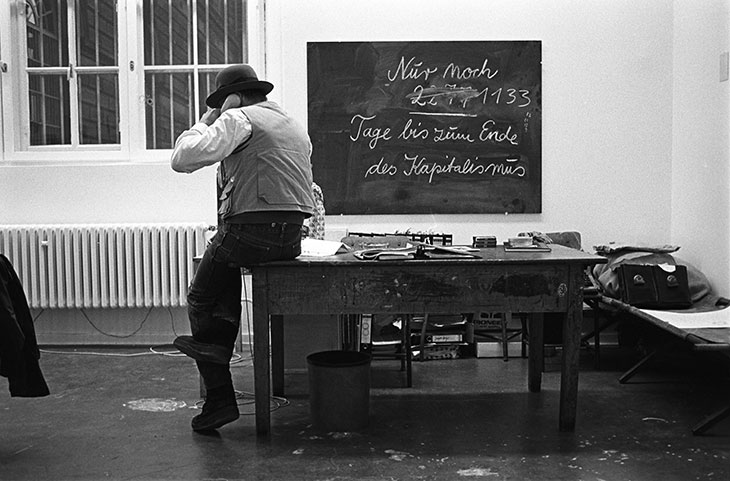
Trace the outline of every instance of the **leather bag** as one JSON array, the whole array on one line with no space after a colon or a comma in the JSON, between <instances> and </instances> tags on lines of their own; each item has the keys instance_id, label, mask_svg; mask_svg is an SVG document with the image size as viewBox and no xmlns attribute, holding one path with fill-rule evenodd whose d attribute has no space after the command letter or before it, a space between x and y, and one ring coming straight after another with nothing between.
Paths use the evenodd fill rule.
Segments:
<instances>
[{"instance_id":1,"label":"leather bag","mask_svg":"<svg viewBox=\"0 0 730 481\"><path fill-rule=\"evenodd\" d=\"M655 264L620 264L617 269L621 288L621 301L636 307L654 309L681 309L691 307L692 303L689 288L687 270L686 266L681 265Z\"/></svg>"}]
</instances>

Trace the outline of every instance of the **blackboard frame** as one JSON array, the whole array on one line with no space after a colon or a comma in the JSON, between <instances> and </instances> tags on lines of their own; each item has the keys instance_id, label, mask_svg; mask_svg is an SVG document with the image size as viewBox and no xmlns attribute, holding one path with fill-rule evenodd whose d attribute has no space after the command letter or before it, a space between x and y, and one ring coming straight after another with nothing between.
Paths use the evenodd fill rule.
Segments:
<instances>
[{"instance_id":1,"label":"blackboard frame","mask_svg":"<svg viewBox=\"0 0 730 481\"><path fill-rule=\"evenodd\" d=\"M468 213L540 213L542 209L541 121L542 109L541 73L542 55L540 41L333 42L311 42L307 43L308 97L308 126L313 145L312 161L315 181L323 188L327 214L445 214Z\"/></svg>"}]
</instances>

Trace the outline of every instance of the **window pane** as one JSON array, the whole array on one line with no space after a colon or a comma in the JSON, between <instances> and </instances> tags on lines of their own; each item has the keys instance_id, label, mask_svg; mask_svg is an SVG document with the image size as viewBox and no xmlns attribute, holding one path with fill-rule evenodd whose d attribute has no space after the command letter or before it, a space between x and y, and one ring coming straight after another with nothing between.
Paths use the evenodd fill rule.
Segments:
<instances>
[{"instance_id":1,"label":"window pane","mask_svg":"<svg viewBox=\"0 0 730 481\"><path fill-rule=\"evenodd\" d=\"M206 111L205 99L214 89L214 79L219 65L246 62L248 58L247 6L249 0L143 0L143 10L145 73L146 120L147 147L151 149L171 148L177 135L196 121L196 112ZM167 70L166 66L176 66ZM196 22L193 26L193 16Z\"/></svg>"},{"instance_id":2,"label":"window pane","mask_svg":"<svg viewBox=\"0 0 730 481\"><path fill-rule=\"evenodd\" d=\"M30 137L30 145L58 145L71 144L69 118L69 97L68 84L65 75L43 75L29 74Z\"/></svg>"},{"instance_id":3,"label":"window pane","mask_svg":"<svg viewBox=\"0 0 730 481\"><path fill-rule=\"evenodd\" d=\"M206 111L208 107L205 102L208 95L214 92L215 88L215 78L218 72L201 72L198 77L199 83L199 91L198 100L199 110L201 113Z\"/></svg>"},{"instance_id":4,"label":"window pane","mask_svg":"<svg viewBox=\"0 0 730 481\"><path fill-rule=\"evenodd\" d=\"M225 64L246 62L248 57L246 38L247 34L245 28L247 24L246 10L246 1L216 0L198 0L198 64Z\"/></svg>"},{"instance_id":5,"label":"window pane","mask_svg":"<svg viewBox=\"0 0 730 481\"><path fill-rule=\"evenodd\" d=\"M80 143L85 144L120 144L118 99L119 93L117 74L79 74L78 78L79 86L79 109L81 128L81 136Z\"/></svg>"},{"instance_id":6,"label":"window pane","mask_svg":"<svg viewBox=\"0 0 730 481\"><path fill-rule=\"evenodd\" d=\"M192 52L192 9L191 0L144 0L144 43L145 65L188 65L193 63Z\"/></svg>"},{"instance_id":7,"label":"window pane","mask_svg":"<svg viewBox=\"0 0 730 481\"><path fill-rule=\"evenodd\" d=\"M76 23L77 37L78 65L85 66L117 66L117 20L115 8L115 0L77 0L78 9Z\"/></svg>"},{"instance_id":8,"label":"window pane","mask_svg":"<svg viewBox=\"0 0 730 481\"><path fill-rule=\"evenodd\" d=\"M146 121L147 149L165 149L172 148L175 138L194 123L193 84L193 78L191 73L146 73L145 78L146 104Z\"/></svg>"},{"instance_id":9,"label":"window pane","mask_svg":"<svg viewBox=\"0 0 730 481\"><path fill-rule=\"evenodd\" d=\"M65 0L28 0L25 4L28 67L47 67L68 66L67 6Z\"/></svg>"}]
</instances>

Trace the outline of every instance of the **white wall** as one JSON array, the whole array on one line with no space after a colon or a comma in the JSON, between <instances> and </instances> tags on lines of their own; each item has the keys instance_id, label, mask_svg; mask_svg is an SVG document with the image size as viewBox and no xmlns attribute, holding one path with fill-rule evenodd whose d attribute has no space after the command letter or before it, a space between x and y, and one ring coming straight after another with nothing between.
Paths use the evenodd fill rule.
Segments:
<instances>
[{"instance_id":1,"label":"white wall","mask_svg":"<svg viewBox=\"0 0 730 481\"><path fill-rule=\"evenodd\" d=\"M63 224L84 223L112 223L197 222L216 223L216 207L215 168L209 167L192 174L181 174L173 172L168 163L154 162L109 165L91 162L71 165L44 165L24 166L18 164L0 167L0 224L26 224L49 223Z\"/></svg>"},{"instance_id":2,"label":"white wall","mask_svg":"<svg viewBox=\"0 0 730 481\"><path fill-rule=\"evenodd\" d=\"M720 81L720 55L730 50L728 23L730 19L730 8L726 0L710 0L699 2L688 0L676 0L674 8L673 47L674 53L673 86L672 215L671 241L682 246L677 255L695 265L711 279L718 293L728 296L730 284L729 237L730 229L728 187L730 183L728 163L728 114L730 81Z\"/></svg>"},{"instance_id":3,"label":"white wall","mask_svg":"<svg viewBox=\"0 0 730 481\"><path fill-rule=\"evenodd\" d=\"M267 4L269 54L267 61L269 78L284 87L283 102L298 118L306 119L306 45L307 41L410 40L541 40L543 49L543 214L514 215L345 216L327 219L329 229L371 230L378 231L410 228L454 233L456 242L469 242L473 234L494 234L503 239L524 230L548 231L574 229L583 233L584 247L611 241L668 242L670 236L672 96L672 1L642 2L630 0L453 0L449 3L412 0L374 0L366 2L270 0Z\"/></svg>"},{"instance_id":4,"label":"white wall","mask_svg":"<svg viewBox=\"0 0 730 481\"><path fill-rule=\"evenodd\" d=\"M547 231L569 229L582 231L585 248L611 241L675 242L719 283L728 288L727 127L727 84L716 82L719 51L727 50L727 7L724 0L693 1L685 0L454 0L448 3L423 0L380 0L358 1L326 0L267 0L267 76L276 86L271 97L306 123L306 41L367 40L542 40L543 52L543 213L518 215L351 216L327 217L328 231L336 235L347 229L380 231L409 228L454 233L456 242L467 243L473 234L492 234L503 238L525 230ZM215 221L214 171L210 168L191 175L174 174L166 163L139 163L108 166L98 164L0 165L0 224L30 223ZM707 241L697 238L706 231L712 235ZM706 186L712 186L712 197L705 194Z\"/></svg>"}]
</instances>

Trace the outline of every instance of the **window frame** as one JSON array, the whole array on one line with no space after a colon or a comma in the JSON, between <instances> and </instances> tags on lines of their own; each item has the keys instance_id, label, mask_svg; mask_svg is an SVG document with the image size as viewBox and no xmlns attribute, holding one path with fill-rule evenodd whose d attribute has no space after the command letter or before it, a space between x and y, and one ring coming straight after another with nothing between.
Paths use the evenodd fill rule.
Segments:
<instances>
[{"instance_id":1,"label":"window frame","mask_svg":"<svg viewBox=\"0 0 730 481\"><path fill-rule=\"evenodd\" d=\"M26 63L26 40L25 23L15 17L24 15L24 0L4 1L0 2L0 129L0 161L5 163L31 164L106 163L168 162L171 149L147 149L145 122L145 73L149 71L164 71L189 70L191 65L144 66L143 0L117 0L118 61L117 68L119 91L119 116L120 144L93 144L36 146L23 144L21 137L29 122L28 89L28 78L25 72L33 72L32 68L15 68ZM248 61L265 75L264 50L264 0L247 0ZM216 71L226 66L211 64L200 65L193 63L192 68L197 89L197 74L201 71ZM108 71L109 67L73 67L77 70ZM193 100L195 120L202 115L197 101ZM76 110L78 105L72 97L72 110ZM196 9L193 9L193 19L197 20ZM197 51L193 59L197 63Z\"/></svg>"}]
</instances>

